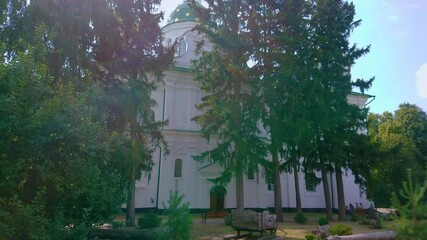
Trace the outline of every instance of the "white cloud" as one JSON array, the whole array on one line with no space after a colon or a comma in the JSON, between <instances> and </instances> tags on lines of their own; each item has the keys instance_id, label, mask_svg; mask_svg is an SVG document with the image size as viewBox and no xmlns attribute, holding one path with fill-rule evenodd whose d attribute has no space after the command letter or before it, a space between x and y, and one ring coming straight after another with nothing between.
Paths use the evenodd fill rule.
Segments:
<instances>
[{"instance_id":1,"label":"white cloud","mask_svg":"<svg viewBox=\"0 0 427 240\"><path fill-rule=\"evenodd\" d=\"M427 100L427 63L425 63L417 70L416 75L417 80L416 84L416 88L419 96L421 98L426 98Z\"/></svg>"},{"instance_id":2,"label":"white cloud","mask_svg":"<svg viewBox=\"0 0 427 240\"><path fill-rule=\"evenodd\" d=\"M387 18L388 21L393 22L398 22L400 19L401 18L397 15L389 15Z\"/></svg>"}]
</instances>

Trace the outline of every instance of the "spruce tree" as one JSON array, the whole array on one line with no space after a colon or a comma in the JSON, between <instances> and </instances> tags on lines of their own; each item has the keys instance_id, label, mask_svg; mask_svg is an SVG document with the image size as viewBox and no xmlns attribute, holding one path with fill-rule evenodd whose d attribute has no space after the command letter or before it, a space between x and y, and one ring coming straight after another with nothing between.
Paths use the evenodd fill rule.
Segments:
<instances>
[{"instance_id":1,"label":"spruce tree","mask_svg":"<svg viewBox=\"0 0 427 240\"><path fill-rule=\"evenodd\" d=\"M259 108L255 107L258 103L258 98L253 87L259 79L249 74L250 70L248 63L250 54L248 50L251 43L247 31L247 21L250 16L250 1L207 1L209 7L205 8L200 6L194 1L190 2L201 22L197 28L204 35L212 46L210 52L201 52L200 58L193 63L194 78L201 86L206 95L197 107L205 113L195 118L202 128L206 137L217 139L217 145L211 150L195 157L196 160L216 162L223 166L223 171L216 184L227 184L234 176L236 183L236 209L244 210L244 188L243 183L244 175L251 166L258 166L265 154L264 143L259 136L260 130L257 123L260 115Z\"/></svg>"}]
</instances>

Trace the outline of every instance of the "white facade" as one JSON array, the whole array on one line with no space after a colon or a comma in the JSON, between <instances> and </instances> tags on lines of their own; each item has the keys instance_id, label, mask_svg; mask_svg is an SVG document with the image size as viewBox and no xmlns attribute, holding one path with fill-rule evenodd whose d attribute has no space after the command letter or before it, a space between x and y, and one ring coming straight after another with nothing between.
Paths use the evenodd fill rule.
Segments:
<instances>
[{"instance_id":1,"label":"white facade","mask_svg":"<svg viewBox=\"0 0 427 240\"><path fill-rule=\"evenodd\" d=\"M196 82L194 82L190 71L190 62L194 57L195 41L202 37L191 30L196 24L195 19L182 21L177 18L171 20L163 29L165 44L171 44L175 40L180 41L174 67L165 72L164 84L152 95L158 104L155 110L156 120L170 120L168 125L163 132L168 144L170 153L165 155L163 149L156 152L154 160L155 164L150 179L144 177L136 183L136 208L163 208L162 202L167 203L169 192L177 190L181 194L185 194L184 202L189 202L189 209L210 209L210 190L214 185L208 180L219 176L220 170L218 165L201 164L193 160L192 156L213 148L216 140L212 138L209 143L202 135L198 124L190 119L201 113L195 108L195 104L200 103L203 94ZM245 208L269 208L274 207L274 192L268 189L262 170L254 179L244 179ZM318 185L314 191L306 191L304 174L299 174L302 204L302 208L313 208L317 209L325 207L323 184ZM369 202L354 182L354 176L350 172L344 176L344 187L346 203L362 202L364 206L369 206ZM294 175L283 173L281 177L283 208L296 208L295 198ZM227 192L224 198L224 208L235 208L236 201L234 180L227 187ZM330 184L334 208L338 206L335 177L333 174L330 178ZM349 101L362 107L366 102L368 96L360 95L349 96ZM174 176L175 164L179 164L182 163L182 171L180 176ZM177 9L180 11L189 10L181 4ZM320 177L320 173L316 175Z\"/></svg>"}]
</instances>

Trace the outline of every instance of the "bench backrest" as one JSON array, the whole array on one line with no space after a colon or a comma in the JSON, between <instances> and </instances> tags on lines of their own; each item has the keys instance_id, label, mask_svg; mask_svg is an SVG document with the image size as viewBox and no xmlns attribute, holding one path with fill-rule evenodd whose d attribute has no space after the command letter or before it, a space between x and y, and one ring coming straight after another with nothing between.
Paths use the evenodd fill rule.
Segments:
<instances>
[{"instance_id":1,"label":"bench backrest","mask_svg":"<svg viewBox=\"0 0 427 240\"><path fill-rule=\"evenodd\" d=\"M263 229L275 229L277 224L276 221L277 215L268 213L262 213L262 219Z\"/></svg>"},{"instance_id":2,"label":"bench backrest","mask_svg":"<svg viewBox=\"0 0 427 240\"><path fill-rule=\"evenodd\" d=\"M261 215L258 213L252 210L232 210L232 226L237 229L243 229L259 231L262 230L262 224Z\"/></svg>"},{"instance_id":3,"label":"bench backrest","mask_svg":"<svg viewBox=\"0 0 427 240\"><path fill-rule=\"evenodd\" d=\"M232 210L232 227L236 229L243 229L256 231L260 231L268 229L274 229L276 225L276 215L267 213L259 213L252 210Z\"/></svg>"}]
</instances>

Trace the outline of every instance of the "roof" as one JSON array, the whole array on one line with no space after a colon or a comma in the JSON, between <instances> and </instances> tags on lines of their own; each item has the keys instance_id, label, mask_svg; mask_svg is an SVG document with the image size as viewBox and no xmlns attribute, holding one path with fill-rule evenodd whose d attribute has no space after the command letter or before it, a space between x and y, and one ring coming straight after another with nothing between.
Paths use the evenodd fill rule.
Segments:
<instances>
[{"instance_id":1,"label":"roof","mask_svg":"<svg viewBox=\"0 0 427 240\"><path fill-rule=\"evenodd\" d=\"M371 97L375 97L373 95L365 94L366 93L361 93L353 91L352 90L351 95L360 96L365 96L369 98Z\"/></svg>"},{"instance_id":2,"label":"roof","mask_svg":"<svg viewBox=\"0 0 427 240\"><path fill-rule=\"evenodd\" d=\"M169 24L177 22L191 21L195 22L199 21L194 12L193 9L190 8L186 1L184 1L184 3L178 5L174 11L171 14L167 22L167 24Z\"/></svg>"}]
</instances>

